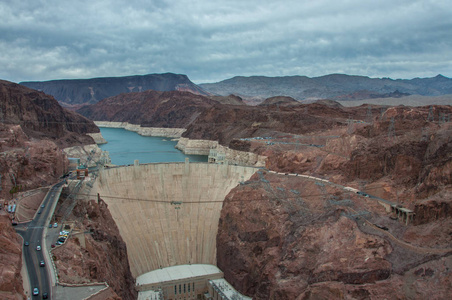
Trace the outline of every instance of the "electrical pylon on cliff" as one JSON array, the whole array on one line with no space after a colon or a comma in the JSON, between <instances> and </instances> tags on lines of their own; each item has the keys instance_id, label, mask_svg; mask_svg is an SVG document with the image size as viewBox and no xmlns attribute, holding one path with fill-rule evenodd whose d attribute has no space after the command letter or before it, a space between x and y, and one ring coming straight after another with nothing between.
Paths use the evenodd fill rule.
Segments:
<instances>
[{"instance_id":1,"label":"electrical pylon on cliff","mask_svg":"<svg viewBox=\"0 0 452 300\"><path fill-rule=\"evenodd\" d=\"M368 104L366 116L366 120L368 123L372 123L373 121L372 111L372 107L369 105Z\"/></svg>"},{"instance_id":2,"label":"electrical pylon on cliff","mask_svg":"<svg viewBox=\"0 0 452 300\"><path fill-rule=\"evenodd\" d=\"M395 139L395 122L394 117L392 117L389 125L388 132L388 137L391 141L394 137Z\"/></svg>"},{"instance_id":3,"label":"electrical pylon on cliff","mask_svg":"<svg viewBox=\"0 0 452 300\"><path fill-rule=\"evenodd\" d=\"M427 128L423 127L421 133L421 140L420 138L421 142L429 141L428 140L428 132Z\"/></svg>"},{"instance_id":4,"label":"electrical pylon on cliff","mask_svg":"<svg viewBox=\"0 0 452 300\"><path fill-rule=\"evenodd\" d=\"M446 114L441 112L439 113L438 124L440 125L444 123L446 123Z\"/></svg>"},{"instance_id":5,"label":"electrical pylon on cliff","mask_svg":"<svg viewBox=\"0 0 452 300\"><path fill-rule=\"evenodd\" d=\"M434 121L433 106L430 106L429 109L428 118L427 116L427 121L432 122Z\"/></svg>"},{"instance_id":6,"label":"electrical pylon on cliff","mask_svg":"<svg viewBox=\"0 0 452 300\"><path fill-rule=\"evenodd\" d=\"M380 121L384 121L386 118L385 111L386 113L386 108L381 108L380 111Z\"/></svg>"},{"instance_id":7,"label":"electrical pylon on cliff","mask_svg":"<svg viewBox=\"0 0 452 300\"><path fill-rule=\"evenodd\" d=\"M353 118L352 120L350 115L347 120L347 134L351 135L354 131L354 123Z\"/></svg>"}]
</instances>

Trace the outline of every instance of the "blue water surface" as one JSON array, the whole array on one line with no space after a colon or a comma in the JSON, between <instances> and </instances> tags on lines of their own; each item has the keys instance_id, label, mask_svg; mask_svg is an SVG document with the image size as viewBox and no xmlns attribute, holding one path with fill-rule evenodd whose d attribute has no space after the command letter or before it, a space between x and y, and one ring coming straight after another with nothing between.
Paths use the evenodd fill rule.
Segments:
<instances>
[{"instance_id":1,"label":"blue water surface","mask_svg":"<svg viewBox=\"0 0 452 300\"><path fill-rule=\"evenodd\" d=\"M186 155L174 148L177 143L176 141L171 141L171 138L157 137L148 137L142 136L134 132L119 128L100 128L102 135L108 143L100 145L98 146L104 151L108 151L111 159L111 163L117 165L126 165L133 164L135 159L142 163L173 162L184 162L186 157L189 157L190 162L207 162L207 156L201 155Z\"/></svg>"}]
</instances>

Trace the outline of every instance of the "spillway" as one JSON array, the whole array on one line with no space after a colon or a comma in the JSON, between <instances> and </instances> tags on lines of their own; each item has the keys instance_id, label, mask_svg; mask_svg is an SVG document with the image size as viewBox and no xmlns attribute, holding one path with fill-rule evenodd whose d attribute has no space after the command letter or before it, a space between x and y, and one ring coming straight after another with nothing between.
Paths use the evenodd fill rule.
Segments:
<instances>
[{"instance_id":1,"label":"spillway","mask_svg":"<svg viewBox=\"0 0 452 300\"><path fill-rule=\"evenodd\" d=\"M238 185L240 181L248 180L257 169L250 167L201 163L186 163L167 163L135 165L101 170L92 191L99 194L102 199L106 202L123 238L127 245L128 256L132 274L135 278L140 275L161 268L186 264L209 264L216 265L216 238L220 214L224 199L231 189Z\"/></svg>"}]
</instances>

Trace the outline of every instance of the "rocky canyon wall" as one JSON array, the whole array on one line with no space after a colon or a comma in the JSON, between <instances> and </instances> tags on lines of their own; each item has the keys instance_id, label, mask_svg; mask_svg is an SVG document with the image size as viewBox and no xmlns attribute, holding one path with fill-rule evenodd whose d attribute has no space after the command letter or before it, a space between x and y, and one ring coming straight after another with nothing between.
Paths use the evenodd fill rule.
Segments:
<instances>
[{"instance_id":1,"label":"rocky canyon wall","mask_svg":"<svg viewBox=\"0 0 452 300\"><path fill-rule=\"evenodd\" d=\"M99 202L95 200L87 201L79 200L66 222L72 224L73 228L70 238L61 246L52 251L60 282L72 284L81 284L95 282L106 282L116 293L122 299L132 300L137 298L134 280L131 274L127 254L127 248L112 217L106 204L102 201Z\"/></svg>"},{"instance_id":2,"label":"rocky canyon wall","mask_svg":"<svg viewBox=\"0 0 452 300\"><path fill-rule=\"evenodd\" d=\"M8 300L25 299L25 295L23 289L21 272L22 264L22 241L11 225L11 220L5 215L0 215L0 271L0 298Z\"/></svg>"}]
</instances>

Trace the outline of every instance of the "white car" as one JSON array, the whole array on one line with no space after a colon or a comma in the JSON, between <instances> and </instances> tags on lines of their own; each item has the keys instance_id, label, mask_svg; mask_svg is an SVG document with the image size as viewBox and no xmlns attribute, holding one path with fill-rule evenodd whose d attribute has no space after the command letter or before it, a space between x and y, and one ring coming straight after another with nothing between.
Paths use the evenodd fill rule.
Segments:
<instances>
[{"instance_id":1,"label":"white car","mask_svg":"<svg viewBox=\"0 0 452 300\"><path fill-rule=\"evenodd\" d=\"M39 244L36 248L37 251L40 251L41 250L41 246Z\"/></svg>"},{"instance_id":2,"label":"white car","mask_svg":"<svg viewBox=\"0 0 452 300\"><path fill-rule=\"evenodd\" d=\"M33 291L33 295L35 296L39 295L39 291L38 288L34 288Z\"/></svg>"}]
</instances>

